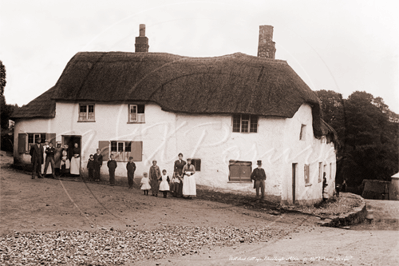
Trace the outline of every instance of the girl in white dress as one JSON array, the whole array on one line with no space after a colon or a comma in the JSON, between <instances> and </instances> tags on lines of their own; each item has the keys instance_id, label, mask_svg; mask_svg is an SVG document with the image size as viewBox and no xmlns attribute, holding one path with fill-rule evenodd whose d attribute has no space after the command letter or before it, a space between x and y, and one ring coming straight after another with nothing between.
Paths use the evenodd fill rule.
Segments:
<instances>
[{"instance_id":1,"label":"girl in white dress","mask_svg":"<svg viewBox=\"0 0 399 266\"><path fill-rule=\"evenodd\" d=\"M145 171L145 173L143 173L143 178L141 180L141 190L145 191L144 192L144 195L148 195L148 191L152 188L151 187L149 183L150 181L148 177L148 175Z\"/></svg>"},{"instance_id":2,"label":"girl in white dress","mask_svg":"<svg viewBox=\"0 0 399 266\"><path fill-rule=\"evenodd\" d=\"M163 197L165 198L167 197L167 193L169 190L170 189L169 184L170 180L168 174L167 176L167 172L164 168L162 171L162 174L159 180L162 182L160 182L159 191L163 192Z\"/></svg>"}]
</instances>

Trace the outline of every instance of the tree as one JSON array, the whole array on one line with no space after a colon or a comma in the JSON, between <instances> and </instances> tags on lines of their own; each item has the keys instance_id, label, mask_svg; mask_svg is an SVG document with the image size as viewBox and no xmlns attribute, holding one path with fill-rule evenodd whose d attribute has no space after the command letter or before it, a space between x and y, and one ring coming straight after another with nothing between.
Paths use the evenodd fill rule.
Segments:
<instances>
[{"instance_id":1,"label":"tree","mask_svg":"<svg viewBox=\"0 0 399 266\"><path fill-rule=\"evenodd\" d=\"M323 119L336 130L339 138L342 144L342 148L337 151L337 175L336 180L339 184L344 178L352 186L360 185L363 179L373 179L390 180L390 176L398 171L398 115L391 111L380 96L375 98L369 93L356 91L346 99L342 99L341 95L331 91L318 91L317 93L322 103Z\"/></svg>"}]
</instances>

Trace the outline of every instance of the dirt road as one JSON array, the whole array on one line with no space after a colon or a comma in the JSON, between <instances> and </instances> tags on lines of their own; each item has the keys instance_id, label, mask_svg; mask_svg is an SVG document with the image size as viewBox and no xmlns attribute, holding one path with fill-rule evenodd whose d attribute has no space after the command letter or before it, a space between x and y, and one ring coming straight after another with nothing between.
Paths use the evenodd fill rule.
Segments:
<instances>
[{"instance_id":1,"label":"dirt road","mask_svg":"<svg viewBox=\"0 0 399 266\"><path fill-rule=\"evenodd\" d=\"M65 180L41 179L30 179L29 175L6 167L7 158L2 158L1 181L1 217L0 232L3 236L15 234L15 232L51 232L84 230L88 232L97 232L111 229L123 232L148 232L174 227L201 230L195 227L208 228L217 227L219 231L228 228L243 232L251 228L265 227L270 233L267 238L256 237L257 231L254 231L253 236L236 241L234 245L225 245L221 239L210 244L204 244L199 252L191 253L182 246L178 252L163 259L140 260L138 264L143 265L293 265L303 264L326 265L399 265L399 233L395 230L385 231L364 227L357 230L346 230L316 226L318 219L307 215L291 214L273 215L215 202L145 196L137 189L129 190L125 187L103 185ZM0 247L0 254L6 248Z\"/></svg>"}]
</instances>

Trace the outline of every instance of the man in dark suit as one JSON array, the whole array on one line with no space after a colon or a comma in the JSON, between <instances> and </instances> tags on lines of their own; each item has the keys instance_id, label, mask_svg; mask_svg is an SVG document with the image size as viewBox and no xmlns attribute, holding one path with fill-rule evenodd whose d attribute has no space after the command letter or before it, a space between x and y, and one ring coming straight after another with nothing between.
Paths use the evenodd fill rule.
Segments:
<instances>
[{"instance_id":1,"label":"man in dark suit","mask_svg":"<svg viewBox=\"0 0 399 266\"><path fill-rule=\"evenodd\" d=\"M45 151L46 155L46 160L45 164L44 173L45 175L47 173L47 169L49 164L50 163L52 170L52 176L54 180L55 178L55 163L54 159L55 149L52 142L50 142L48 147L47 147Z\"/></svg>"},{"instance_id":2,"label":"man in dark suit","mask_svg":"<svg viewBox=\"0 0 399 266\"><path fill-rule=\"evenodd\" d=\"M103 157L101 153L100 149L97 149L97 153L94 156L94 175L95 181L99 182L100 180L100 172L103 161Z\"/></svg>"},{"instance_id":3,"label":"man in dark suit","mask_svg":"<svg viewBox=\"0 0 399 266\"><path fill-rule=\"evenodd\" d=\"M254 169L251 175L251 179L254 180L254 184L256 189L256 197L259 198L259 187L261 190L261 197L262 201L264 198L265 186L266 174L264 170L261 166L262 166L262 162L263 161L259 160L257 162L258 167Z\"/></svg>"},{"instance_id":4,"label":"man in dark suit","mask_svg":"<svg viewBox=\"0 0 399 266\"><path fill-rule=\"evenodd\" d=\"M32 179L36 178L35 177L35 172L36 174L37 172L38 178L43 178L42 174L41 173L41 166L43 163L43 148L40 143L39 140L36 140L36 144L34 144L32 145L30 150L31 160L32 166L33 164Z\"/></svg>"}]
</instances>

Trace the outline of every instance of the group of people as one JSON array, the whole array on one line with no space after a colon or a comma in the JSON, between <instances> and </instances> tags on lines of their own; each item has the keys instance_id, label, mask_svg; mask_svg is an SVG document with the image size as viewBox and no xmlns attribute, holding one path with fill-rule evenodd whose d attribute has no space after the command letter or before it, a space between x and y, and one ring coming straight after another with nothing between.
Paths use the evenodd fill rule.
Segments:
<instances>
[{"instance_id":1,"label":"group of people","mask_svg":"<svg viewBox=\"0 0 399 266\"><path fill-rule=\"evenodd\" d=\"M70 151L68 145L61 146L59 142L55 148L53 142L46 141L43 146L38 139L36 143L31 145L30 152L31 157L31 161L33 168L32 175L32 179L34 179L36 174L39 179L48 174L48 171L51 167L51 174L54 179L59 176L70 175L79 175L80 163L80 149L78 143L75 143L72 152L72 156L69 156Z\"/></svg>"},{"instance_id":2,"label":"group of people","mask_svg":"<svg viewBox=\"0 0 399 266\"><path fill-rule=\"evenodd\" d=\"M189 199L191 199L196 196L196 183L194 173L195 175L195 166L191 163L191 159L187 159L187 164L183 159L183 154L179 152L178 157L179 159L175 161L174 166L174 171L171 179L167 174L167 170L163 168L162 174L156 160L152 161L152 165L149 170L149 174L145 172L141 181L141 188L144 192L144 195L148 195L149 190L151 190L153 196L157 197L159 192L162 192L164 198L167 198L168 191L174 197L183 197Z\"/></svg>"}]
</instances>

